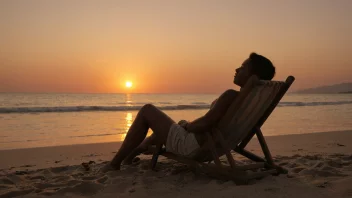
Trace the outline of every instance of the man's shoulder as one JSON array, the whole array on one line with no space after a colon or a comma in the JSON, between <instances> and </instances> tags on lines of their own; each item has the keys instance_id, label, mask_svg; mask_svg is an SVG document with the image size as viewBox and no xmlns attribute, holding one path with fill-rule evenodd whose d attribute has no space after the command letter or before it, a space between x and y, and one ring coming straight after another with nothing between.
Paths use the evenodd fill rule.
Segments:
<instances>
[{"instance_id":1,"label":"man's shoulder","mask_svg":"<svg viewBox=\"0 0 352 198\"><path fill-rule=\"evenodd\" d=\"M237 96L239 93L239 91L233 89L229 89L225 91L224 91L222 95Z\"/></svg>"},{"instance_id":2,"label":"man's shoulder","mask_svg":"<svg viewBox=\"0 0 352 198\"><path fill-rule=\"evenodd\" d=\"M225 91L220 95L219 99L221 96L221 98L228 99L232 100L238 96L239 92L235 90L231 89L229 89Z\"/></svg>"}]
</instances>

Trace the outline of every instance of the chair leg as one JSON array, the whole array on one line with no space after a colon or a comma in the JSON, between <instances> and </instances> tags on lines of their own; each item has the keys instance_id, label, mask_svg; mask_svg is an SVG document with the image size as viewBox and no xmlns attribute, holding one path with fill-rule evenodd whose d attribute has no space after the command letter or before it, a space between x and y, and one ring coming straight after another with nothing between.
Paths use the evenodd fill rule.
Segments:
<instances>
[{"instance_id":1,"label":"chair leg","mask_svg":"<svg viewBox=\"0 0 352 198\"><path fill-rule=\"evenodd\" d=\"M227 144L227 143L224 139L222 134L221 133L218 129L214 128L213 133L215 133L218 138L218 140L219 140L223 150L224 150L225 153L228 161L232 169L236 168L235 160L234 159L231 153L231 150Z\"/></svg>"},{"instance_id":2,"label":"chair leg","mask_svg":"<svg viewBox=\"0 0 352 198\"><path fill-rule=\"evenodd\" d=\"M152 157L152 158L150 166L152 170L155 170L156 165L158 160L158 158L161 152L163 145L164 144L159 144L161 145L156 145L156 149Z\"/></svg>"},{"instance_id":3,"label":"chair leg","mask_svg":"<svg viewBox=\"0 0 352 198\"><path fill-rule=\"evenodd\" d=\"M266 162L266 167L276 169L278 172L279 173L287 174L288 172L287 170L282 167L275 164L274 162L271 154L261 130L258 128L255 129L255 133L257 136L258 140L260 144L265 157L265 159L262 158L246 150L240 145L234 150L237 152L254 161L259 162Z\"/></svg>"},{"instance_id":4,"label":"chair leg","mask_svg":"<svg viewBox=\"0 0 352 198\"><path fill-rule=\"evenodd\" d=\"M264 160L263 158L256 155L242 148L238 147L237 147L233 150L236 152L256 162L265 162L265 158Z\"/></svg>"},{"instance_id":5,"label":"chair leg","mask_svg":"<svg viewBox=\"0 0 352 198\"><path fill-rule=\"evenodd\" d=\"M244 149L237 147L234 151L256 162L265 162L265 166L268 168L272 168L277 170L279 172L277 173L287 174L288 172L287 170L282 167L275 164L276 163L269 164L265 159L258 156Z\"/></svg>"},{"instance_id":6,"label":"chair leg","mask_svg":"<svg viewBox=\"0 0 352 198\"><path fill-rule=\"evenodd\" d=\"M258 127L256 130L256 134L262 149L265 156L266 160L269 165L274 165L274 163L272 157L272 156L267 145L264 137L260 129Z\"/></svg>"},{"instance_id":7,"label":"chair leg","mask_svg":"<svg viewBox=\"0 0 352 198\"><path fill-rule=\"evenodd\" d=\"M220 161L219 156L216 151L216 148L212 137L209 132L206 132L207 140L208 144L210 148L209 148L212 154L213 158L214 161L217 166L221 167L222 165Z\"/></svg>"}]
</instances>

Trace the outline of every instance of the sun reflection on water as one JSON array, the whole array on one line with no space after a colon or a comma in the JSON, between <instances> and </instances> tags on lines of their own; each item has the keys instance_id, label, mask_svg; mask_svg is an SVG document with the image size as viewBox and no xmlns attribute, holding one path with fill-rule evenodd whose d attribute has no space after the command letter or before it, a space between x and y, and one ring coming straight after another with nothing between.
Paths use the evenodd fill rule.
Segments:
<instances>
[{"instance_id":1,"label":"sun reflection on water","mask_svg":"<svg viewBox=\"0 0 352 198\"><path fill-rule=\"evenodd\" d=\"M125 100L126 106L132 106L133 105L132 102L133 104L132 95L130 94L126 94L125 96Z\"/></svg>"},{"instance_id":2,"label":"sun reflection on water","mask_svg":"<svg viewBox=\"0 0 352 198\"><path fill-rule=\"evenodd\" d=\"M130 112L126 113L125 121L126 119L125 133L121 135L121 141L122 141L124 140L129 129L131 127L133 118L132 113L131 114Z\"/></svg>"}]
</instances>

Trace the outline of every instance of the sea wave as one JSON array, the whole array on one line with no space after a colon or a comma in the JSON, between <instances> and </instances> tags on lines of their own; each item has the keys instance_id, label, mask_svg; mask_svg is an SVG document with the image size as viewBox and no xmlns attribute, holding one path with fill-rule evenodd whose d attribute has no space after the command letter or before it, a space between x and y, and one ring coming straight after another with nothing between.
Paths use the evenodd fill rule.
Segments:
<instances>
[{"instance_id":1,"label":"sea wave","mask_svg":"<svg viewBox=\"0 0 352 198\"><path fill-rule=\"evenodd\" d=\"M9 113L37 113L58 112L75 112L98 111L136 111L142 108L142 106L59 106L55 107L0 107L0 114ZM279 102L278 107L292 107L313 106L339 105L348 104L352 104L352 101L338 101L334 102ZM157 108L164 110L188 110L207 109L211 108L209 104L198 104L196 105L192 104L190 105L180 105L162 106Z\"/></svg>"},{"instance_id":2,"label":"sea wave","mask_svg":"<svg viewBox=\"0 0 352 198\"><path fill-rule=\"evenodd\" d=\"M42 140L44 139L30 139L28 140L20 140L6 141L0 141L0 144L6 144L13 143L28 142L37 142Z\"/></svg>"},{"instance_id":3,"label":"sea wave","mask_svg":"<svg viewBox=\"0 0 352 198\"><path fill-rule=\"evenodd\" d=\"M85 135L73 136L69 136L72 138L76 138L91 137L102 136L106 136L119 135L116 133L108 133L104 134L93 134Z\"/></svg>"},{"instance_id":4,"label":"sea wave","mask_svg":"<svg viewBox=\"0 0 352 198\"><path fill-rule=\"evenodd\" d=\"M138 110L142 108L142 106L60 106L56 107L18 107L0 108L0 113L36 113L57 112L72 112L93 111L131 111ZM177 110L206 109L210 107L210 105L177 105L175 106L165 106L159 107L159 109L164 110Z\"/></svg>"},{"instance_id":5,"label":"sea wave","mask_svg":"<svg viewBox=\"0 0 352 198\"><path fill-rule=\"evenodd\" d=\"M332 101L328 102L281 102L277 105L281 107L290 106L298 107L303 106L320 106L333 105L337 105L352 104L352 101Z\"/></svg>"}]
</instances>

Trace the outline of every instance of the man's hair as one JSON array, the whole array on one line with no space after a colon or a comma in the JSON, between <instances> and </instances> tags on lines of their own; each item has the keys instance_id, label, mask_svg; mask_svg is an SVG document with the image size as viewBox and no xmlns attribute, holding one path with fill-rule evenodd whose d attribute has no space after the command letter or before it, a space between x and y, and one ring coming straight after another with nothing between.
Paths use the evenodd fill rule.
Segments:
<instances>
[{"instance_id":1,"label":"man's hair","mask_svg":"<svg viewBox=\"0 0 352 198\"><path fill-rule=\"evenodd\" d=\"M275 75L275 68L271 61L265 57L256 53L252 52L249 57L252 68L251 67L253 74L257 75L260 79L265 80L271 80Z\"/></svg>"}]
</instances>

